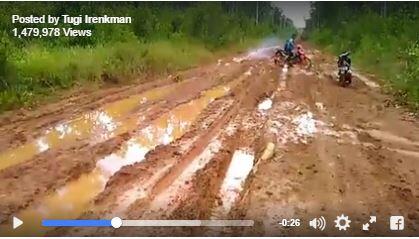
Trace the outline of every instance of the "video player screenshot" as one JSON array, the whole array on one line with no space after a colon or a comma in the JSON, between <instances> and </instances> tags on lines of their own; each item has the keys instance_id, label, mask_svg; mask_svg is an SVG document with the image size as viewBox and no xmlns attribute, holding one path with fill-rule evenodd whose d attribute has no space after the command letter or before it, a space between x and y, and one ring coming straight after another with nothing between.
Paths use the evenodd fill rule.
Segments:
<instances>
[{"instance_id":1,"label":"video player screenshot","mask_svg":"<svg viewBox=\"0 0 419 239\"><path fill-rule=\"evenodd\" d=\"M366 2L298 1L191 1L105 1L10 1L0 3L0 237L301 237L415 237L419 234L419 3L383 1Z\"/></svg>"}]
</instances>

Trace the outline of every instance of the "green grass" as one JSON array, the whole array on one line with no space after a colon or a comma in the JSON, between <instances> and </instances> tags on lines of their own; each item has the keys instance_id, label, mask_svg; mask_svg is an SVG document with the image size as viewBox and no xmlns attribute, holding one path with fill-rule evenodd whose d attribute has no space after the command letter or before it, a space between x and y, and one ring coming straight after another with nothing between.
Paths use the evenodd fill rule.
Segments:
<instances>
[{"instance_id":1,"label":"green grass","mask_svg":"<svg viewBox=\"0 0 419 239\"><path fill-rule=\"evenodd\" d=\"M417 32L415 37L415 30L412 26L417 25L418 21L408 20L402 20L396 17L384 19L373 14L359 16L355 21L340 27L339 30L333 31L328 28L324 28L311 32L308 39L325 50L337 55L341 51L350 50L352 53L353 65L364 71L370 72L376 74L380 78L385 90L394 94L399 103L404 104L417 112L419 108L419 42L417 42ZM397 30L397 34L393 33Z\"/></svg>"},{"instance_id":2,"label":"green grass","mask_svg":"<svg viewBox=\"0 0 419 239\"><path fill-rule=\"evenodd\" d=\"M125 84L130 83L139 76L146 73L164 74L170 72L184 69L195 66L201 63L212 59L227 52L242 50L255 43L255 40L244 41L222 51L210 51L202 44L189 42L181 39L175 40L163 40L146 43L133 40L128 42L103 45L93 47L49 48L33 45L25 50L20 56L8 61L13 74L7 72L8 87L0 92L0 112L20 107L35 106L44 100L53 98L66 89L70 89L76 86L87 86L91 88L97 88L103 85L108 81L119 84Z\"/></svg>"},{"instance_id":3,"label":"green grass","mask_svg":"<svg viewBox=\"0 0 419 239\"><path fill-rule=\"evenodd\" d=\"M146 57L145 61L148 68L155 72L162 72L173 71L187 68L196 65L202 61L210 60L214 54L201 45L196 45L192 44L182 41L178 41L174 43L166 41L159 41L148 44L146 47Z\"/></svg>"}]
</instances>

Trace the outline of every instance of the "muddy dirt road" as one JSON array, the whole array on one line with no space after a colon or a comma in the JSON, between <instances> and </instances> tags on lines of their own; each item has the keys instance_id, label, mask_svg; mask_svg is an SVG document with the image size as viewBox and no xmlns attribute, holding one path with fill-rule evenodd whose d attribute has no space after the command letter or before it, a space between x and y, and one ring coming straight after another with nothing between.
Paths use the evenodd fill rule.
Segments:
<instances>
[{"instance_id":1,"label":"muddy dirt road","mask_svg":"<svg viewBox=\"0 0 419 239\"><path fill-rule=\"evenodd\" d=\"M347 88L338 87L333 78L335 68L334 59L315 50L309 51L315 66L309 70L296 67L291 68L274 66L270 60L263 57L270 49L263 49L249 54L221 59L214 63L162 78L151 83L99 91L93 95L82 94L70 96L59 102L31 111L13 112L0 116L0 235L111 235L115 236L180 235L262 235L267 236L290 235L419 235L419 121L403 110L388 103L388 97L380 93L380 87L370 78L357 72L354 84ZM85 219L109 219L117 216L124 219L252 219L255 223L254 227L238 228L145 228L131 227L115 229L105 228L44 228L40 223L42 218ZM389 215L403 215L406 223L404 231L389 231ZM350 229L339 231L332 222L341 214L348 215L351 221ZM309 227L309 220L323 215L328 222L323 232ZM283 227L277 223L284 219L301 219L301 227ZM377 222L371 225L368 232L362 231L362 225L368 221L370 215L377 215ZM13 215L19 218L25 223L14 231L10 226ZM266 152L267 145L275 145L273 152ZM263 157L264 153L273 153L272 157Z\"/></svg>"}]
</instances>

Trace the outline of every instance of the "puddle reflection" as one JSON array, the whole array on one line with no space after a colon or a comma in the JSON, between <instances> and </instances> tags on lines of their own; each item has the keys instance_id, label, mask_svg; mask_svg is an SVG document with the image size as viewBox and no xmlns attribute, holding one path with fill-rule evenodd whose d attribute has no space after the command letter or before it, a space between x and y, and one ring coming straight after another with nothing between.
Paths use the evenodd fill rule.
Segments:
<instances>
[{"instance_id":1,"label":"puddle reflection","mask_svg":"<svg viewBox=\"0 0 419 239\"><path fill-rule=\"evenodd\" d=\"M92 199L100 193L104 188L109 178L124 166L133 164L144 160L146 154L157 146L167 144L180 137L186 132L197 117L207 105L217 98L226 95L232 87L236 85L240 79L238 79L225 86L220 86L204 92L200 98L179 106L155 120L147 127L141 130L138 135L128 141L116 152L105 157L97 162L96 168L92 172L83 175L76 180L71 182L56 192L46 197L40 205L24 210L17 216L26 223L14 231L6 230L7 235L42 235L46 233L45 228L41 227L41 219L72 219L77 218L91 206ZM75 135L78 130L75 126L61 125L58 132L62 134L69 131L71 135ZM113 127L114 123L111 117L106 117L109 115L102 115L102 121L95 121L100 123L101 127ZM59 134L55 135L58 139ZM52 143L48 141L47 145Z\"/></svg>"}]
</instances>

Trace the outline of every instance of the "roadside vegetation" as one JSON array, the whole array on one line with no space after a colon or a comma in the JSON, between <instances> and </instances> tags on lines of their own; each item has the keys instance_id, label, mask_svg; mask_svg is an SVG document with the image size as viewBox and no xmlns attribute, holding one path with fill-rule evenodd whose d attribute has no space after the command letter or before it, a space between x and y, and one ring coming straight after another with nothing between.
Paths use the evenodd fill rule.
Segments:
<instances>
[{"instance_id":1,"label":"roadside vegetation","mask_svg":"<svg viewBox=\"0 0 419 239\"><path fill-rule=\"evenodd\" d=\"M48 97L57 95L64 89L69 89L76 86L100 87L108 82L117 83L128 83L146 73L160 74L191 67L226 52L243 50L256 42L268 36L287 35L294 30L291 21L285 17L279 9L272 8L269 2L222 2L205 3L181 2L158 2L146 3L142 2L122 3L87 2L0 3L0 111L8 110L24 106L32 106ZM43 14L57 16L64 14L75 16L86 14L92 16L132 16L133 24L101 24L95 25L83 24L76 26L61 24L55 27L72 27L76 29L93 29L93 37L75 37L17 38L12 35L12 28L35 27L53 27L46 24L11 24L11 14L26 16L32 15L39 16Z\"/></svg>"},{"instance_id":2,"label":"roadside vegetation","mask_svg":"<svg viewBox=\"0 0 419 239\"><path fill-rule=\"evenodd\" d=\"M375 74L384 81L382 82L386 89L393 92L400 104L406 104L415 110L419 110L419 4L415 2L317 2L312 4L311 18L307 23L307 35L310 41L335 54L348 50L352 51L353 65L358 68Z\"/></svg>"}]
</instances>

